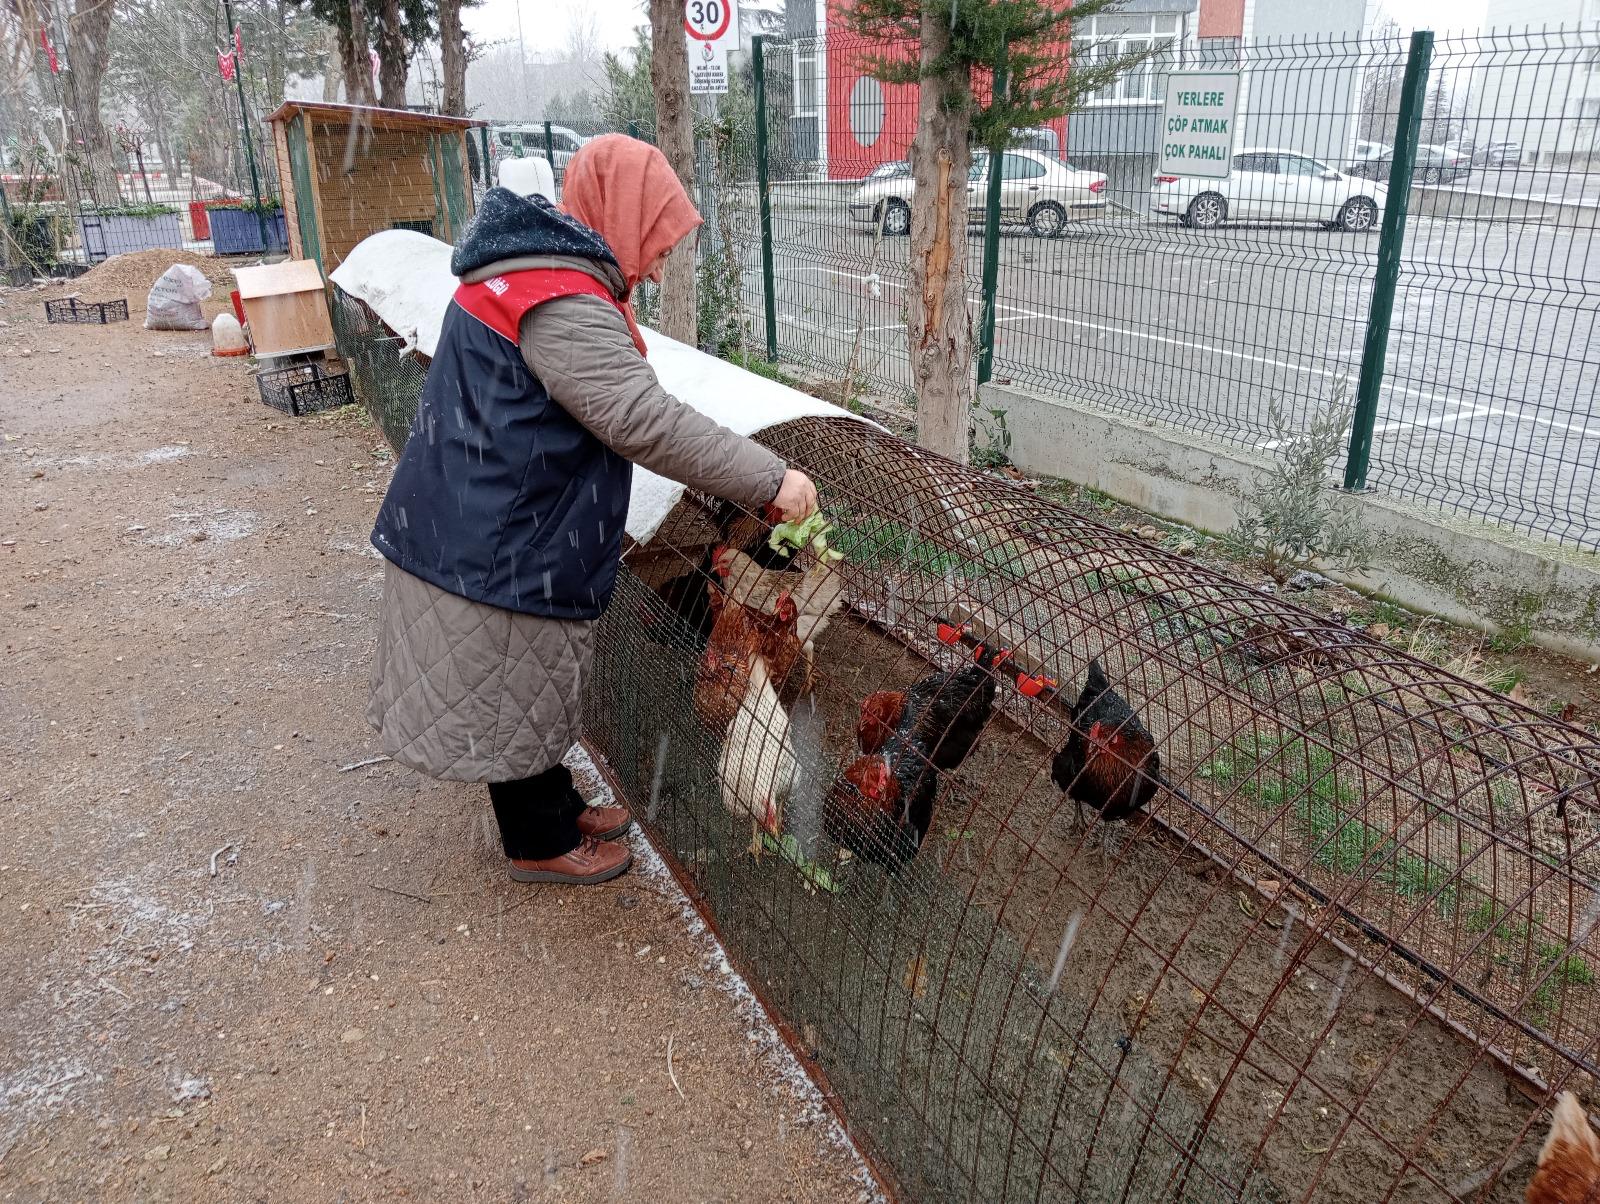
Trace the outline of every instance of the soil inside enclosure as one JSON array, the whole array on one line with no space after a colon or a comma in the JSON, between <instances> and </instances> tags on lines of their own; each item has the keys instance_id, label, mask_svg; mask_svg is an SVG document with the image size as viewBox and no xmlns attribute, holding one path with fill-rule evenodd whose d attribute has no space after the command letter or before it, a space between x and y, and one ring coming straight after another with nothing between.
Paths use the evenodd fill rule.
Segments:
<instances>
[{"instance_id":1,"label":"soil inside enclosure","mask_svg":"<svg viewBox=\"0 0 1600 1204\"><path fill-rule=\"evenodd\" d=\"M1520 1200L1543 1129L1534 1109L1485 1053L1461 1040L1314 930L1326 917L1298 898L1299 922L1151 824L1077 826L1071 804L1048 780L1049 747L1007 718L996 718L944 794L916 863L896 878L861 863L838 863L804 812L787 825L830 871L831 891L774 857L757 862L747 851L750 829L723 812L715 779L717 744L689 714L694 657L639 637L635 616L659 604L631 574L599 642L604 693L630 702L591 723L627 794L648 804L668 849L695 873L733 947L810 1044L848 1108L921 1198L1285 1200ZM861 696L914 681L929 665L869 623L837 619L817 646L823 773L830 775L850 746ZM639 558L646 581L682 571L681 556ZM1197 1167L1184 1174L1182 1150L1194 1150Z\"/></svg>"},{"instance_id":2,"label":"soil inside enclosure","mask_svg":"<svg viewBox=\"0 0 1600 1204\"><path fill-rule=\"evenodd\" d=\"M366 538L392 459L376 429L352 411L296 421L262 407L243 361L211 359L207 334L148 333L135 321L111 327L45 326L40 299L64 288L0 294L0 792L4 977L0 991L0 1200L49 1200L853 1200L874 1197L860 1164L669 878L645 865L607 886L576 891L508 883L483 788L430 782L380 759L362 715L382 574ZM136 311L149 284L142 272L125 290Z\"/></svg>"}]
</instances>

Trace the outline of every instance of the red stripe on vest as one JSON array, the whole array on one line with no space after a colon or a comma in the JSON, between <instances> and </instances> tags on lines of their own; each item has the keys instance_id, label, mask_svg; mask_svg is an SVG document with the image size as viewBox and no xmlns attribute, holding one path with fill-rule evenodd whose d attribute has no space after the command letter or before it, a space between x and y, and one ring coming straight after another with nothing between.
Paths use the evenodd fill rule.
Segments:
<instances>
[{"instance_id":1,"label":"red stripe on vest","mask_svg":"<svg viewBox=\"0 0 1600 1204\"><path fill-rule=\"evenodd\" d=\"M459 285L454 299L465 310L512 343L518 342L521 319L532 308L554 298L575 295L591 295L602 298L620 310L621 306L608 289L588 273L574 269L531 269L494 276L478 283Z\"/></svg>"}]
</instances>

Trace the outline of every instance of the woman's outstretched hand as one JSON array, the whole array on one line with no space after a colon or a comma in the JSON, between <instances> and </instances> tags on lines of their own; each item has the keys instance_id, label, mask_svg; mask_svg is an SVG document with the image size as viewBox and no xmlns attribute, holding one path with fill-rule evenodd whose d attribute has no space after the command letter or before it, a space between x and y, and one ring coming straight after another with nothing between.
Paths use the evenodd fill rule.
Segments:
<instances>
[{"instance_id":1,"label":"woman's outstretched hand","mask_svg":"<svg viewBox=\"0 0 1600 1204\"><path fill-rule=\"evenodd\" d=\"M818 508L818 497L815 485L806 474L791 468L786 471L779 489L772 503L782 514L784 520L793 522L803 520Z\"/></svg>"}]
</instances>

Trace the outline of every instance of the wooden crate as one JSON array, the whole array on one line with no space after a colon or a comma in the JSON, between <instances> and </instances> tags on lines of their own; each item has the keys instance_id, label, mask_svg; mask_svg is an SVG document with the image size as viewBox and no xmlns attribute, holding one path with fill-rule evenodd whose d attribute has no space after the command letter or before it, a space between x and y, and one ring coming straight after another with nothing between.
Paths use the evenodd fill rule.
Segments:
<instances>
[{"instance_id":1,"label":"wooden crate","mask_svg":"<svg viewBox=\"0 0 1600 1204\"><path fill-rule=\"evenodd\" d=\"M322 276L314 260L292 260L279 263L234 269L254 351L258 357L273 357L324 350L334 345Z\"/></svg>"}]
</instances>

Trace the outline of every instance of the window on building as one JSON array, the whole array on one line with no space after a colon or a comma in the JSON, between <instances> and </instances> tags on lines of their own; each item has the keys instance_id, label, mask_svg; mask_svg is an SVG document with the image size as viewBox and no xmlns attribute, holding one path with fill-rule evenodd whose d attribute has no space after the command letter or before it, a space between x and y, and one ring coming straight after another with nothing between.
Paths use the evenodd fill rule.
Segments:
<instances>
[{"instance_id":1,"label":"window on building","mask_svg":"<svg viewBox=\"0 0 1600 1204\"><path fill-rule=\"evenodd\" d=\"M1072 37L1089 63L1106 63L1131 53L1148 52L1179 38L1181 15L1174 13L1151 14L1102 14L1072 25ZM1162 86L1163 66L1158 59L1148 59L1121 75L1113 84L1089 97L1089 104L1125 103L1153 103L1163 100Z\"/></svg>"},{"instance_id":2,"label":"window on building","mask_svg":"<svg viewBox=\"0 0 1600 1204\"><path fill-rule=\"evenodd\" d=\"M863 75L856 80L851 92L849 114L851 131L857 142L864 148L869 148L875 144L882 131L885 112L884 98L881 86L874 77Z\"/></svg>"},{"instance_id":3,"label":"window on building","mask_svg":"<svg viewBox=\"0 0 1600 1204\"><path fill-rule=\"evenodd\" d=\"M816 116L818 112L817 54L815 44L800 43L795 46L794 71L794 116Z\"/></svg>"}]
</instances>

